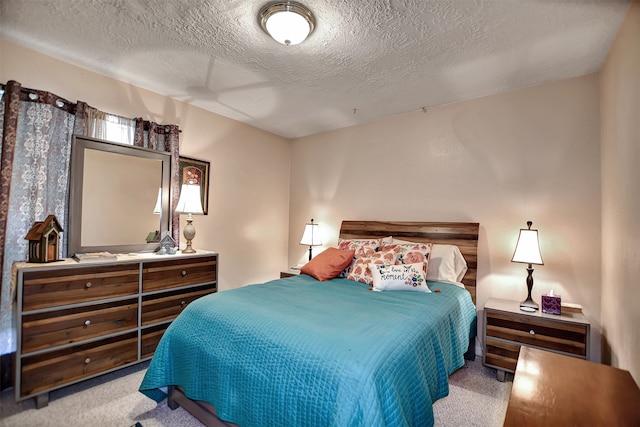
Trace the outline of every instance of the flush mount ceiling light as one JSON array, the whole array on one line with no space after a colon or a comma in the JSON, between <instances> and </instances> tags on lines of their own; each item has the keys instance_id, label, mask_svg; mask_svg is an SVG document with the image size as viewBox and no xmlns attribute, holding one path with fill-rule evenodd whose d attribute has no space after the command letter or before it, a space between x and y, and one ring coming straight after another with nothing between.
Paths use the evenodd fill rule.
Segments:
<instances>
[{"instance_id":1,"label":"flush mount ceiling light","mask_svg":"<svg viewBox=\"0 0 640 427\"><path fill-rule=\"evenodd\" d=\"M311 11L303 5L296 2L287 1L285 2L278 2L265 5L260 11L258 18L261 26L265 32L278 42L287 45L295 45L302 42L313 32L315 25L315 19Z\"/></svg>"}]
</instances>

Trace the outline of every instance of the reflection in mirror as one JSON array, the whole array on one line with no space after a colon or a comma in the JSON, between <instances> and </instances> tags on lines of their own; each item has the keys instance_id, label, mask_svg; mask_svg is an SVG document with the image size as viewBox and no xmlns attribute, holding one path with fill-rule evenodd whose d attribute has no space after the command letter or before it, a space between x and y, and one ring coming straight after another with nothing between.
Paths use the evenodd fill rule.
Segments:
<instances>
[{"instance_id":1,"label":"reflection in mirror","mask_svg":"<svg viewBox=\"0 0 640 427\"><path fill-rule=\"evenodd\" d=\"M129 155L86 149L84 159L83 184L83 204L81 238L81 246L94 246L144 243L149 232L160 231L160 215L154 213L159 188L161 188L162 164L160 160L134 157Z\"/></svg>"},{"instance_id":2,"label":"reflection in mirror","mask_svg":"<svg viewBox=\"0 0 640 427\"><path fill-rule=\"evenodd\" d=\"M70 213L69 222L69 257L78 252L109 251L115 253L147 251L155 249L160 238L169 229L169 188L171 156L167 153L76 136L72 148Z\"/></svg>"}]
</instances>

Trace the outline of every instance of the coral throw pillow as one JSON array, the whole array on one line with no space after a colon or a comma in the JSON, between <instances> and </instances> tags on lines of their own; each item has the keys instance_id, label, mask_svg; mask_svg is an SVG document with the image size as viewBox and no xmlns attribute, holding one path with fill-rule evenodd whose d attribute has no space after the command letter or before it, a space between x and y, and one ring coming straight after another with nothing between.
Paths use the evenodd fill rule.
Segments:
<instances>
[{"instance_id":1,"label":"coral throw pillow","mask_svg":"<svg viewBox=\"0 0 640 427\"><path fill-rule=\"evenodd\" d=\"M348 266L350 265L354 256L355 250L339 250L341 249L331 247L322 252L315 257L301 268L301 273L309 275L320 281L326 281L334 278Z\"/></svg>"}]
</instances>

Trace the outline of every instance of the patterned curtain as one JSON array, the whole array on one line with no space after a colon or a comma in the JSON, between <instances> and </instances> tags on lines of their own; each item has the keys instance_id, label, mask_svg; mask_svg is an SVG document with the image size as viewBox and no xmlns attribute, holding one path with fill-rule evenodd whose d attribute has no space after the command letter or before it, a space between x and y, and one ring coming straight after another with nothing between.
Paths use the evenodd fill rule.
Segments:
<instances>
[{"instance_id":1,"label":"patterned curtain","mask_svg":"<svg viewBox=\"0 0 640 427\"><path fill-rule=\"evenodd\" d=\"M177 243L180 240L179 215L174 212L177 205L180 188L180 178L177 172L179 169L179 135L180 131L178 125L159 125L153 122L145 121L141 118L135 118L135 124L134 145L140 147L171 153L171 168L174 172L171 177L171 187L170 192L171 196L170 207L172 214L170 228L172 232L172 237Z\"/></svg>"},{"instance_id":2,"label":"patterned curtain","mask_svg":"<svg viewBox=\"0 0 640 427\"><path fill-rule=\"evenodd\" d=\"M22 261L28 259L28 243L24 238L34 222L44 220L48 214L54 214L66 230L68 219L67 209L70 150L75 120L75 105L50 93L22 88L18 82L10 81L6 86L2 104L2 148L0 184L0 247L2 251L2 261L0 268L2 274L0 322L0 354L4 354L15 350L12 308L13 293L12 288L12 266L15 261ZM67 236L63 232L62 251L66 254Z\"/></svg>"}]
</instances>

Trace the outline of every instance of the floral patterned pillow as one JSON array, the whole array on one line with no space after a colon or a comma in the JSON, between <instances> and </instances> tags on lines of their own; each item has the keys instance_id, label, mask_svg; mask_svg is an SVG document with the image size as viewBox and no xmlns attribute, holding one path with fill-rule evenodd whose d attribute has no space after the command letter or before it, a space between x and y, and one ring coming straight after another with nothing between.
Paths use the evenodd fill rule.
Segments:
<instances>
[{"instance_id":1,"label":"floral patterned pillow","mask_svg":"<svg viewBox=\"0 0 640 427\"><path fill-rule=\"evenodd\" d=\"M381 250L394 252L398 255L397 264L407 264L422 263L424 272L426 277L430 255L432 248L432 243L415 243L401 244L393 243L391 244L384 244Z\"/></svg>"},{"instance_id":2,"label":"floral patterned pillow","mask_svg":"<svg viewBox=\"0 0 640 427\"><path fill-rule=\"evenodd\" d=\"M374 291L402 291L425 292L431 292L428 287L422 263L421 262L412 264L399 264L387 266L381 265L369 265L372 273Z\"/></svg>"},{"instance_id":3,"label":"floral patterned pillow","mask_svg":"<svg viewBox=\"0 0 640 427\"><path fill-rule=\"evenodd\" d=\"M374 252L364 256L356 258L347 276L347 279L371 285L373 281L370 265L378 265L389 266L395 264L398 256L394 251L384 251L382 252Z\"/></svg>"},{"instance_id":4,"label":"floral patterned pillow","mask_svg":"<svg viewBox=\"0 0 640 427\"><path fill-rule=\"evenodd\" d=\"M338 248L342 250L355 250L355 258L366 255L370 252L374 252L377 251L381 244L380 239L344 239L340 238L338 242Z\"/></svg>"},{"instance_id":5,"label":"floral patterned pillow","mask_svg":"<svg viewBox=\"0 0 640 427\"><path fill-rule=\"evenodd\" d=\"M390 236L388 239L344 239L340 238L338 242L338 249L343 250L354 250L355 254L351 264L344 269L337 277L346 278L351 270L357 258L363 256L376 252L379 248L382 240L388 241L392 239Z\"/></svg>"}]
</instances>

